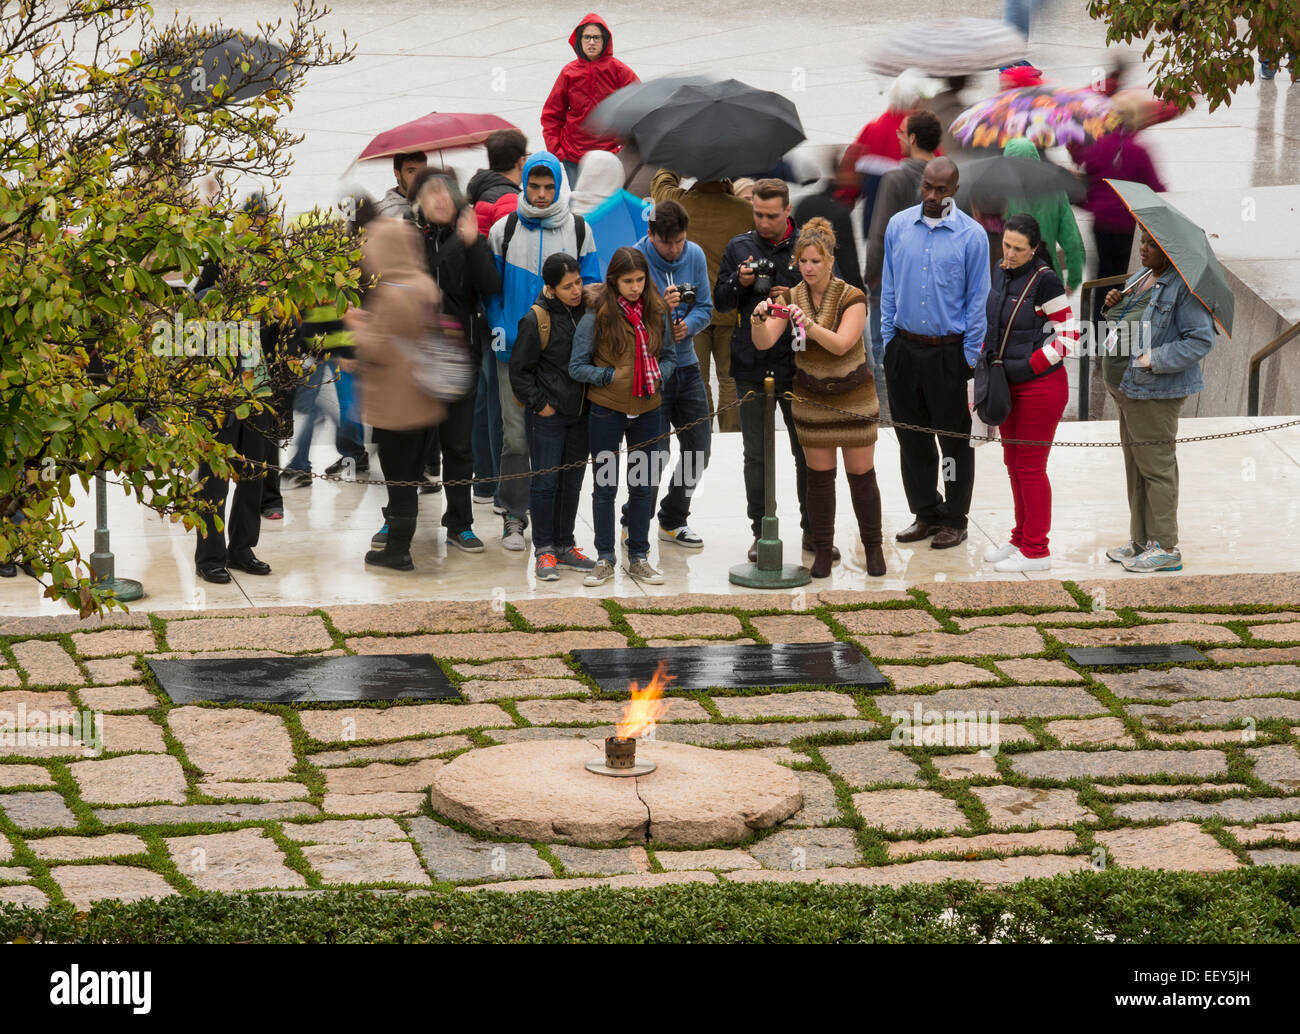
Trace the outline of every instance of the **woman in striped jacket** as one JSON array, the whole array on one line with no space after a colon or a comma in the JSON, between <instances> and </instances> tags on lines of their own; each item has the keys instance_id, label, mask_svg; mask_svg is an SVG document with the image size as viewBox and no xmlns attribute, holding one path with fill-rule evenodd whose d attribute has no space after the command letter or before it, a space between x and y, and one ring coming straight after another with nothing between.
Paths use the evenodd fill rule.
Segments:
<instances>
[{"instance_id":1,"label":"woman in striped jacket","mask_svg":"<svg viewBox=\"0 0 1300 1034\"><path fill-rule=\"evenodd\" d=\"M1002 239L1003 259L994 272L987 304L987 332L983 353L996 355L1005 337L1004 366L1011 394L1011 412L999 428L1002 438L1052 442L1067 401L1069 380L1062 361L1077 346L1079 334L1063 284L1048 260L1038 222L1026 213L1007 218ZM1003 449L1014 501L1015 524L1008 543L985 553L985 558L999 573L1050 570L1048 538L1051 522L1051 486L1046 472L1050 445L1017 445L1004 442Z\"/></svg>"}]
</instances>

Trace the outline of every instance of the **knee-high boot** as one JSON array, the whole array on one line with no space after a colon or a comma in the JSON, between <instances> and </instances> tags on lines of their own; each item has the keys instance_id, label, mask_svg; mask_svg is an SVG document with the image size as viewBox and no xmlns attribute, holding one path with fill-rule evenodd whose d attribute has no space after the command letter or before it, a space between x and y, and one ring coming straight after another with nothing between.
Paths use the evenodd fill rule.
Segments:
<instances>
[{"instance_id":1,"label":"knee-high boot","mask_svg":"<svg viewBox=\"0 0 1300 1034\"><path fill-rule=\"evenodd\" d=\"M814 561L810 571L813 578L829 578L833 561L833 539L836 502L835 497L836 469L825 471L811 469L807 470L806 498L811 537L814 548Z\"/></svg>"},{"instance_id":2,"label":"knee-high boot","mask_svg":"<svg viewBox=\"0 0 1300 1034\"><path fill-rule=\"evenodd\" d=\"M883 576L887 571L882 548L882 525L881 502L875 468L863 474L848 473L851 497L866 555L866 565L868 574L875 577Z\"/></svg>"},{"instance_id":3,"label":"knee-high boot","mask_svg":"<svg viewBox=\"0 0 1300 1034\"><path fill-rule=\"evenodd\" d=\"M383 550L370 550L364 559L367 564L386 567L397 570L408 571L415 569L409 551L416 526L416 517L394 517L390 516L388 520L388 537Z\"/></svg>"}]
</instances>

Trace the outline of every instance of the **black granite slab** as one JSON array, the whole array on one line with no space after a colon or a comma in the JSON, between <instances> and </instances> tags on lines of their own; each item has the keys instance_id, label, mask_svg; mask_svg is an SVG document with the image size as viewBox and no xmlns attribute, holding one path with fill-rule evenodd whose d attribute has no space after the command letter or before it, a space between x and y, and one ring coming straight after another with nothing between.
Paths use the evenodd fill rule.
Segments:
<instances>
[{"instance_id":1,"label":"black granite slab","mask_svg":"<svg viewBox=\"0 0 1300 1034\"><path fill-rule=\"evenodd\" d=\"M461 699L459 693L432 657L423 654L322 657L291 657L172 660L148 660L149 665L163 690L177 704L197 701L286 703L303 702Z\"/></svg>"},{"instance_id":2,"label":"black granite slab","mask_svg":"<svg viewBox=\"0 0 1300 1034\"><path fill-rule=\"evenodd\" d=\"M595 680L603 692L625 693L632 679L644 686L654 673L659 660L666 661L668 674L674 677L668 685L667 693L703 690L762 688L809 684L871 689L887 688L888 683L874 665L852 644L839 642L806 644L730 644L645 648L579 649L572 654L585 673Z\"/></svg>"},{"instance_id":3,"label":"black granite slab","mask_svg":"<svg viewBox=\"0 0 1300 1034\"><path fill-rule=\"evenodd\" d=\"M1066 653L1075 663L1085 666L1134 666L1151 665L1175 662L1179 663L1209 660L1199 651L1188 644L1161 644L1157 645L1138 645L1103 647L1071 647L1066 649Z\"/></svg>"}]
</instances>

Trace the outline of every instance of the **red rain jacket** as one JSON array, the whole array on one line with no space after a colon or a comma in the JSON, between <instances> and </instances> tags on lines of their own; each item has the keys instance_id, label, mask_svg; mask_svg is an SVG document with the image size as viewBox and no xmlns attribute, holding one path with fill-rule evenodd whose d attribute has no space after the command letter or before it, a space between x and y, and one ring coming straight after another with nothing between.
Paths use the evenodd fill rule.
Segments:
<instances>
[{"instance_id":1,"label":"red rain jacket","mask_svg":"<svg viewBox=\"0 0 1300 1034\"><path fill-rule=\"evenodd\" d=\"M612 33L602 19L594 13L588 13L568 39L577 56L562 69L544 105L541 120L546 149L562 161L577 162L590 150L604 150L617 153L620 148L619 138L598 136L584 127L584 120L598 104L616 90L640 80L630 68L612 56ZM582 52L580 38L582 28L590 24L598 25L605 37L605 45L597 59L588 61Z\"/></svg>"}]
</instances>

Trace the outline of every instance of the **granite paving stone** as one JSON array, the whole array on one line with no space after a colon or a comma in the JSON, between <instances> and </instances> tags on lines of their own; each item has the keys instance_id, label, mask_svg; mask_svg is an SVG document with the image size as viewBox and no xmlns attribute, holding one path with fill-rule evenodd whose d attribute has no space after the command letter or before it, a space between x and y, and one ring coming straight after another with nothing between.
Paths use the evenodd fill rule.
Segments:
<instances>
[{"instance_id":1,"label":"granite paving stone","mask_svg":"<svg viewBox=\"0 0 1300 1034\"><path fill-rule=\"evenodd\" d=\"M940 779L955 781L978 779L999 779L1000 775L996 761L993 757L977 754L958 754L935 757L932 760Z\"/></svg>"},{"instance_id":2,"label":"granite paving stone","mask_svg":"<svg viewBox=\"0 0 1300 1034\"><path fill-rule=\"evenodd\" d=\"M146 898L165 898L176 892L161 875L140 867L115 864L59 865L50 869L50 875L67 899L79 910L87 910L97 901L107 899L128 903Z\"/></svg>"},{"instance_id":3,"label":"granite paving stone","mask_svg":"<svg viewBox=\"0 0 1300 1034\"><path fill-rule=\"evenodd\" d=\"M219 780L231 779L256 780L276 779L290 775L295 762L292 744L280 716L242 708L184 706L172 709L166 717L173 735L181 742L190 761L211 778Z\"/></svg>"},{"instance_id":4,"label":"granite paving stone","mask_svg":"<svg viewBox=\"0 0 1300 1034\"><path fill-rule=\"evenodd\" d=\"M425 792L383 791L381 792L348 794L340 793L325 793L322 806L325 813L337 815L408 815L418 812L427 799Z\"/></svg>"},{"instance_id":5,"label":"granite paving stone","mask_svg":"<svg viewBox=\"0 0 1300 1034\"><path fill-rule=\"evenodd\" d=\"M742 696L714 696L713 701L722 717L735 718L789 717L816 717L826 715L844 717L857 717L859 712L853 697L849 694L829 691L793 691L795 692Z\"/></svg>"},{"instance_id":6,"label":"granite paving stone","mask_svg":"<svg viewBox=\"0 0 1300 1034\"><path fill-rule=\"evenodd\" d=\"M1276 664L1300 662L1300 645L1290 647L1244 648L1207 650L1204 654L1211 660L1220 664Z\"/></svg>"},{"instance_id":7,"label":"granite paving stone","mask_svg":"<svg viewBox=\"0 0 1300 1034\"><path fill-rule=\"evenodd\" d=\"M890 741L871 741L861 743L819 747L819 752L834 774L841 778L851 787L860 787L876 783L902 783L923 785L920 767L900 750L893 749Z\"/></svg>"},{"instance_id":8,"label":"granite paving stone","mask_svg":"<svg viewBox=\"0 0 1300 1034\"><path fill-rule=\"evenodd\" d=\"M1250 631L1252 638L1258 640L1267 640L1283 642L1300 642L1300 623L1276 623L1255 625L1251 626Z\"/></svg>"},{"instance_id":9,"label":"granite paving stone","mask_svg":"<svg viewBox=\"0 0 1300 1034\"><path fill-rule=\"evenodd\" d=\"M821 773L797 770L796 775L801 786L803 797L803 806L782 824L791 827L807 827L824 826L839 821L842 817L833 785L827 777Z\"/></svg>"},{"instance_id":10,"label":"granite paving stone","mask_svg":"<svg viewBox=\"0 0 1300 1034\"><path fill-rule=\"evenodd\" d=\"M649 871L649 860L644 847L635 846L624 848L594 849L562 844L550 845L551 852L562 864L568 875L613 875Z\"/></svg>"},{"instance_id":11,"label":"granite paving stone","mask_svg":"<svg viewBox=\"0 0 1300 1034\"><path fill-rule=\"evenodd\" d=\"M1300 692L1300 666L1278 665L1268 667L1221 670L1174 668L1161 671L1142 671L1123 673L1102 673L1096 677L1118 697L1142 700L1175 700L1191 698L1235 699L1248 697Z\"/></svg>"},{"instance_id":12,"label":"granite paving stone","mask_svg":"<svg viewBox=\"0 0 1300 1034\"><path fill-rule=\"evenodd\" d=\"M79 720L76 706L65 691L41 691L17 690L0 693L0 735L11 734L20 729L48 729L68 726Z\"/></svg>"},{"instance_id":13,"label":"granite paving stone","mask_svg":"<svg viewBox=\"0 0 1300 1034\"><path fill-rule=\"evenodd\" d=\"M266 649L291 653L329 649L335 644L318 615L298 616L284 616L213 618L208 617L168 622L166 629L166 644L173 651L241 649Z\"/></svg>"},{"instance_id":14,"label":"granite paving stone","mask_svg":"<svg viewBox=\"0 0 1300 1034\"><path fill-rule=\"evenodd\" d=\"M976 861L949 861L927 860L880 866L780 872L738 872L725 875L728 882L822 883L828 885L897 886L939 883L952 880L971 881L990 889L1032 878L1047 878L1090 868L1090 859L1085 855L1070 856L1045 854Z\"/></svg>"},{"instance_id":15,"label":"granite paving stone","mask_svg":"<svg viewBox=\"0 0 1300 1034\"><path fill-rule=\"evenodd\" d=\"M326 786L328 794L366 794L392 792L419 792L428 789L434 774L445 762L439 759L427 759L403 765L377 763L361 767L333 768L325 773Z\"/></svg>"},{"instance_id":16,"label":"granite paving stone","mask_svg":"<svg viewBox=\"0 0 1300 1034\"><path fill-rule=\"evenodd\" d=\"M1136 743L1120 719L1112 717L1080 720L1057 720L1046 724L1047 732L1066 746L1114 746L1135 747Z\"/></svg>"},{"instance_id":17,"label":"granite paving stone","mask_svg":"<svg viewBox=\"0 0 1300 1034\"><path fill-rule=\"evenodd\" d=\"M22 764L2 764L0 768L0 790L20 786L38 786L53 785L53 779L48 770L42 766Z\"/></svg>"},{"instance_id":18,"label":"granite paving stone","mask_svg":"<svg viewBox=\"0 0 1300 1034\"><path fill-rule=\"evenodd\" d=\"M543 892L548 893L601 888L616 889L645 890L674 884L712 884L717 882L717 877L711 872L684 872L642 873L600 877L579 878L517 879L506 877L504 882L496 882L475 886L464 886L456 888L461 892L506 894Z\"/></svg>"},{"instance_id":19,"label":"granite paving stone","mask_svg":"<svg viewBox=\"0 0 1300 1034\"><path fill-rule=\"evenodd\" d=\"M1251 729L1243 727L1234 729L1220 730L1190 730L1174 733L1150 731L1146 732L1147 738L1159 744L1171 744L1194 743L1207 746L1239 744L1253 742L1255 734Z\"/></svg>"},{"instance_id":20,"label":"granite paving stone","mask_svg":"<svg viewBox=\"0 0 1300 1034\"><path fill-rule=\"evenodd\" d=\"M452 666L456 673L472 680L500 679L505 680L553 679L572 678L574 673L560 658L541 657L488 662L476 664L457 664Z\"/></svg>"},{"instance_id":21,"label":"granite paving stone","mask_svg":"<svg viewBox=\"0 0 1300 1034\"><path fill-rule=\"evenodd\" d=\"M680 851L658 850L656 856L659 863L664 869L671 872L686 871L717 870L733 871L738 870L757 870L763 867L751 854L742 850L706 849Z\"/></svg>"},{"instance_id":22,"label":"granite paving stone","mask_svg":"<svg viewBox=\"0 0 1300 1034\"><path fill-rule=\"evenodd\" d=\"M983 668L963 662L948 662L939 664L919 665L878 665L878 670L890 679L896 688L902 689L925 685L944 686L957 686L978 683L994 683L1000 681L998 675Z\"/></svg>"},{"instance_id":23,"label":"granite paving stone","mask_svg":"<svg viewBox=\"0 0 1300 1034\"><path fill-rule=\"evenodd\" d=\"M1140 704L1126 705L1125 709L1129 714L1140 717L1148 728L1163 729L1181 725L1217 726L1231 725L1240 730L1245 719L1260 720L1277 718L1288 720L1300 719L1300 700L1281 698L1251 698L1228 701L1204 700L1178 702L1171 705Z\"/></svg>"},{"instance_id":24,"label":"granite paving stone","mask_svg":"<svg viewBox=\"0 0 1300 1034\"><path fill-rule=\"evenodd\" d=\"M575 678L534 678L515 680L472 680L462 683L459 689L463 697L472 702L484 702L493 700L543 698L580 694L590 696L590 689Z\"/></svg>"},{"instance_id":25,"label":"granite paving stone","mask_svg":"<svg viewBox=\"0 0 1300 1034\"><path fill-rule=\"evenodd\" d=\"M119 686L87 687L77 691L83 705L91 710L109 712L146 710L158 707L161 703L148 688L142 685L121 685Z\"/></svg>"},{"instance_id":26,"label":"granite paving stone","mask_svg":"<svg viewBox=\"0 0 1300 1034\"><path fill-rule=\"evenodd\" d=\"M919 703L924 711L997 711L1000 717L1039 717L1096 715L1107 712L1107 707L1081 687L1004 686L996 687L941 690L930 695L898 694L874 697L875 704L886 716L897 711L911 712Z\"/></svg>"},{"instance_id":27,"label":"granite paving stone","mask_svg":"<svg viewBox=\"0 0 1300 1034\"><path fill-rule=\"evenodd\" d=\"M1036 654L1046 648L1042 637L1036 629L1024 627L992 627L963 633L923 632L908 636L862 636L857 640L872 656L882 658L971 657Z\"/></svg>"},{"instance_id":28,"label":"granite paving stone","mask_svg":"<svg viewBox=\"0 0 1300 1034\"><path fill-rule=\"evenodd\" d=\"M436 879L452 882L513 880L525 877L551 877L555 874L550 865L539 856L534 848L526 844L514 843L496 844L476 839L424 816L418 816L410 820L410 831L426 865Z\"/></svg>"},{"instance_id":29,"label":"granite paving stone","mask_svg":"<svg viewBox=\"0 0 1300 1034\"><path fill-rule=\"evenodd\" d=\"M215 799L253 799L263 801L287 801L303 799L309 796L310 791L304 784L296 782L259 782L205 781L198 784L199 793Z\"/></svg>"},{"instance_id":30,"label":"granite paving stone","mask_svg":"<svg viewBox=\"0 0 1300 1034\"><path fill-rule=\"evenodd\" d=\"M812 760L806 753L794 751L787 747L779 746L780 747L751 748L750 752L755 756L762 757L779 764L791 765L808 763Z\"/></svg>"},{"instance_id":31,"label":"granite paving stone","mask_svg":"<svg viewBox=\"0 0 1300 1034\"><path fill-rule=\"evenodd\" d=\"M1146 783L1096 784L1094 788L1101 795L1107 797L1115 797L1134 794L1141 794L1145 796L1166 798L1182 796L1200 792L1227 793L1249 793L1249 787L1239 783L1217 783L1203 782L1180 784Z\"/></svg>"},{"instance_id":32,"label":"granite paving stone","mask_svg":"<svg viewBox=\"0 0 1300 1034\"><path fill-rule=\"evenodd\" d=\"M748 847L749 854L766 869L787 870L810 869L859 864L861 859L855 831L845 828L802 829L780 830Z\"/></svg>"},{"instance_id":33,"label":"granite paving stone","mask_svg":"<svg viewBox=\"0 0 1300 1034\"><path fill-rule=\"evenodd\" d=\"M622 648L627 646L626 636L614 631L571 631L526 633L514 631L507 633L463 633L429 634L400 637L359 637L346 640L347 647L360 655L391 654L430 654L439 658L462 660L485 660L534 657L568 653L578 649Z\"/></svg>"},{"instance_id":34,"label":"granite paving stone","mask_svg":"<svg viewBox=\"0 0 1300 1034\"><path fill-rule=\"evenodd\" d=\"M100 723L103 749L108 752L131 752L164 753L166 749L162 728L151 718L145 715L127 715L105 714Z\"/></svg>"},{"instance_id":35,"label":"granite paving stone","mask_svg":"<svg viewBox=\"0 0 1300 1034\"><path fill-rule=\"evenodd\" d=\"M1080 586L1085 594L1092 594L1095 589L1106 592L1106 603L1113 607L1131 607L1156 610L1187 605L1188 601L1195 601L1198 605L1216 607L1267 604L1294 605L1300 600L1300 572L1259 574L1237 571L1229 577L1204 575L1181 576L1172 580L1147 578L1083 582Z\"/></svg>"},{"instance_id":36,"label":"granite paving stone","mask_svg":"<svg viewBox=\"0 0 1300 1034\"><path fill-rule=\"evenodd\" d=\"M615 722L621 720L627 705L625 701L593 700L528 700L519 702L516 706L519 715L533 725ZM665 722L699 721L708 719L709 715L697 701L674 697L663 700L667 707L660 721Z\"/></svg>"},{"instance_id":37,"label":"granite paving stone","mask_svg":"<svg viewBox=\"0 0 1300 1034\"><path fill-rule=\"evenodd\" d=\"M1240 867L1240 861L1231 851L1223 847L1209 834L1191 822L1176 822L1167 826L1149 828L1115 830L1095 833L1096 840L1105 847L1116 865L1127 868L1140 868L1206 872L1226 871Z\"/></svg>"},{"instance_id":38,"label":"granite paving stone","mask_svg":"<svg viewBox=\"0 0 1300 1034\"><path fill-rule=\"evenodd\" d=\"M252 827L229 832L170 838L163 840L171 858L180 873L200 890L231 892L272 888L306 887L305 877L285 865L284 855L271 837L262 829Z\"/></svg>"},{"instance_id":39,"label":"granite paving stone","mask_svg":"<svg viewBox=\"0 0 1300 1034\"><path fill-rule=\"evenodd\" d=\"M302 849L305 859L327 885L392 882L422 884L433 882L421 866L414 849L410 843L374 841L360 843L306 845Z\"/></svg>"},{"instance_id":40,"label":"granite paving stone","mask_svg":"<svg viewBox=\"0 0 1300 1034\"><path fill-rule=\"evenodd\" d=\"M327 843L342 844L405 839L406 834L394 820L387 818L361 820L327 820L311 823L284 823L281 827L283 834L289 839L302 843Z\"/></svg>"},{"instance_id":41,"label":"granite paving stone","mask_svg":"<svg viewBox=\"0 0 1300 1034\"><path fill-rule=\"evenodd\" d=\"M536 628L559 626L574 628L608 628L612 622L609 613L599 599L577 597L562 597L553 599L511 600L512 604L529 625Z\"/></svg>"},{"instance_id":42,"label":"granite paving stone","mask_svg":"<svg viewBox=\"0 0 1300 1034\"><path fill-rule=\"evenodd\" d=\"M370 632L388 634L478 631L502 631L511 627L503 609L494 609L494 601L403 601L399 603L333 606L327 609L330 621L344 635Z\"/></svg>"},{"instance_id":43,"label":"granite paving stone","mask_svg":"<svg viewBox=\"0 0 1300 1034\"><path fill-rule=\"evenodd\" d=\"M16 687L21 685L21 677L17 671L0 663L0 687Z\"/></svg>"},{"instance_id":44,"label":"granite paving stone","mask_svg":"<svg viewBox=\"0 0 1300 1034\"><path fill-rule=\"evenodd\" d=\"M925 611L917 609L875 609L867 610L834 612L832 616L850 633L866 635L908 633L938 630L941 626L937 619Z\"/></svg>"},{"instance_id":45,"label":"granite paving stone","mask_svg":"<svg viewBox=\"0 0 1300 1034\"><path fill-rule=\"evenodd\" d=\"M1233 835L1236 840L1245 845L1255 844L1270 840L1284 840L1288 842L1300 842L1300 820L1289 822L1262 823L1252 827L1240 826L1227 826L1227 831Z\"/></svg>"},{"instance_id":46,"label":"granite paving stone","mask_svg":"<svg viewBox=\"0 0 1300 1034\"><path fill-rule=\"evenodd\" d=\"M12 860L13 854L13 847L8 838L0 833L0 863L6 863Z\"/></svg>"},{"instance_id":47,"label":"granite paving stone","mask_svg":"<svg viewBox=\"0 0 1300 1034\"><path fill-rule=\"evenodd\" d=\"M139 682L143 673L136 658L132 656L90 660L83 663L94 685L111 685L121 683Z\"/></svg>"},{"instance_id":48,"label":"granite paving stone","mask_svg":"<svg viewBox=\"0 0 1300 1034\"><path fill-rule=\"evenodd\" d=\"M307 760L318 767L338 767L360 761L386 761L427 758L466 749L472 746L472 742L468 736L459 734L410 740L402 740L332 751L325 751L307 755Z\"/></svg>"},{"instance_id":49,"label":"granite paving stone","mask_svg":"<svg viewBox=\"0 0 1300 1034\"><path fill-rule=\"evenodd\" d=\"M778 615L774 616L755 616L749 620L759 634L770 643L823 643L835 641L835 636L829 627L819 619L811 615Z\"/></svg>"},{"instance_id":50,"label":"granite paving stone","mask_svg":"<svg viewBox=\"0 0 1300 1034\"><path fill-rule=\"evenodd\" d=\"M954 619L959 628L963 630L996 625L1035 625L1061 623L1076 625L1087 625L1118 621L1120 616L1111 610L1091 611L1081 611L1073 610L1032 614L1018 613L995 615L980 615L972 617L958 617Z\"/></svg>"},{"instance_id":51,"label":"granite paving stone","mask_svg":"<svg viewBox=\"0 0 1300 1034\"><path fill-rule=\"evenodd\" d=\"M926 854L958 854L965 855L986 851L1010 852L1029 849L1048 851L1066 851L1076 847L1076 836L1072 831L1046 829L1027 833L1002 833L984 834L967 837L942 837L924 841L906 840L886 843L886 849L890 859Z\"/></svg>"},{"instance_id":52,"label":"granite paving stone","mask_svg":"<svg viewBox=\"0 0 1300 1034\"><path fill-rule=\"evenodd\" d=\"M1275 622L1289 622L1300 621L1300 611L1285 611L1269 613L1249 613L1239 614L1229 613L1161 611L1140 610L1137 615L1144 620L1159 620L1216 623L1239 622L1249 624L1265 624Z\"/></svg>"},{"instance_id":53,"label":"granite paving stone","mask_svg":"<svg viewBox=\"0 0 1300 1034\"><path fill-rule=\"evenodd\" d=\"M161 801L179 804L185 801L186 779L180 764L175 758L165 754L134 754L108 759L76 762L69 766L69 772L77 783L82 800L90 804L140 804Z\"/></svg>"},{"instance_id":54,"label":"granite paving stone","mask_svg":"<svg viewBox=\"0 0 1300 1034\"><path fill-rule=\"evenodd\" d=\"M150 618L148 613L136 610L129 612L115 610L99 615L92 615L83 619L73 612L27 617L9 616L0 617L0 636L26 637L31 636L83 632L112 628L150 628Z\"/></svg>"},{"instance_id":55,"label":"granite paving stone","mask_svg":"<svg viewBox=\"0 0 1300 1034\"><path fill-rule=\"evenodd\" d=\"M31 879L30 869L20 866L4 865L0 867L0 881L11 882L19 882Z\"/></svg>"},{"instance_id":56,"label":"granite paving stone","mask_svg":"<svg viewBox=\"0 0 1300 1034\"><path fill-rule=\"evenodd\" d=\"M697 646L710 646L717 645L719 640L715 639L695 638L675 639L665 638L646 639L646 647L651 648L663 648ZM757 645L757 641L751 638L740 637L742 638L726 639L726 643L731 646L750 645Z\"/></svg>"},{"instance_id":57,"label":"granite paving stone","mask_svg":"<svg viewBox=\"0 0 1300 1034\"><path fill-rule=\"evenodd\" d=\"M935 606L950 610L973 610L1012 607L1051 607L1062 609L1077 607L1077 600L1057 581L1000 581L937 582L920 586Z\"/></svg>"},{"instance_id":58,"label":"granite paving stone","mask_svg":"<svg viewBox=\"0 0 1300 1034\"><path fill-rule=\"evenodd\" d=\"M17 905L22 907L43 908L48 904L48 898L44 893L34 886L22 885L0 887L0 903Z\"/></svg>"},{"instance_id":59,"label":"granite paving stone","mask_svg":"<svg viewBox=\"0 0 1300 1034\"><path fill-rule=\"evenodd\" d=\"M882 603L903 602L915 604L917 600L910 593L900 590L841 590L822 590L817 593L817 605L836 607L843 607ZM808 606L813 606L810 593ZM763 596L759 599L767 599L769 596ZM772 598L777 598L777 594L772 594Z\"/></svg>"},{"instance_id":60,"label":"granite paving stone","mask_svg":"<svg viewBox=\"0 0 1300 1034\"><path fill-rule=\"evenodd\" d=\"M735 635L743 631L740 621L735 615L714 613L699 613L675 615L641 614L628 614L626 620L636 634L645 638L675 636L679 635L698 637Z\"/></svg>"},{"instance_id":61,"label":"granite paving stone","mask_svg":"<svg viewBox=\"0 0 1300 1034\"><path fill-rule=\"evenodd\" d=\"M996 668L1008 677L1018 682L1027 684L1045 682L1079 682L1084 680L1079 672L1060 661L1041 659L1009 659L997 661Z\"/></svg>"},{"instance_id":62,"label":"granite paving stone","mask_svg":"<svg viewBox=\"0 0 1300 1034\"><path fill-rule=\"evenodd\" d=\"M82 685L87 681L76 663L59 642L30 640L12 643L11 649L17 666L25 670L27 685Z\"/></svg>"},{"instance_id":63,"label":"granite paving stone","mask_svg":"<svg viewBox=\"0 0 1300 1034\"><path fill-rule=\"evenodd\" d=\"M1230 629L1212 624L1175 622L1171 623L1109 628L1052 628L1049 634L1063 643L1074 646L1094 647L1140 645L1156 645L1188 642L1239 643L1241 638Z\"/></svg>"},{"instance_id":64,"label":"granite paving stone","mask_svg":"<svg viewBox=\"0 0 1300 1034\"><path fill-rule=\"evenodd\" d=\"M512 727L515 723L508 713L493 704L456 704L435 703L397 706L382 710L371 708L349 708L300 712L299 718L306 735L324 744L350 740L367 740L402 739L417 735L451 733L479 727Z\"/></svg>"},{"instance_id":65,"label":"granite paving stone","mask_svg":"<svg viewBox=\"0 0 1300 1034\"><path fill-rule=\"evenodd\" d=\"M878 827L890 832L906 833L919 829L949 832L967 828L967 819L954 801L932 790L914 790L898 789L870 791L852 795L853 805L868 826Z\"/></svg>"},{"instance_id":66,"label":"granite paving stone","mask_svg":"<svg viewBox=\"0 0 1300 1034\"><path fill-rule=\"evenodd\" d=\"M77 825L76 818L66 805L60 794L54 791L25 791L0 794L0 806L8 820L20 829L61 828L71 828Z\"/></svg>"},{"instance_id":67,"label":"granite paving stone","mask_svg":"<svg viewBox=\"0 0 1300 1034\"><path fill-rule=\"evenodd\" d=\"M1016 756L1010 761L1016 772L1028 778L1070 779L1078 776L1100 778L1158 774L1200 777L1227 774L1227 759L1220 750L1111 750L1097 751L1045 750Z\"/></svg>"},{"instance_id":68,"label":"granite paving stone","mask_svg":"<svg viewBox=\"0 0 1300 1034\"><path fill-rule=\"evenodd\" d=\"M1000 786L973 787L971 791L981 801L988 813L990 822L994 827L1057 826L1069 826L1079 822L1094 820L1098 816L1078 803L1076 791Z\"/></svg>"},{"instance_id":69,"label":"granite paving stone","mask_svg":"<svg viewBox=\"0 0 1300 1034\"><path fill-rule=\"evenodd\" d=\"M1255 850L1247 852L1252 864L1258 866L1271 866L1284 865L1291 866L1300 865L1300 851L1290 850L1282 848L1268 848Z\"/></svg>"},{"instance_id":70,"label":"granite paving stone","mask_svg":"<svg viewBox=\"0 0 1300 1034\"><path fill-rule=\"evenodd\" d=\"M1279 798L1234 798L1208 803L1189 800L1137 801L1114 804L1113 809L1115 816L1136 821L1155 819L1167 820L1221 818L1227 821L1242 823L1276 818L1300 813L1300 797Z\"/></svg>"},{"instance_id":71,"label":"granite paving stone","mask_svg":"<svg viewBox=\"0 0 1300 1034\"><path fill-rule=\"evenodd\" d=\"M615 597L612 601L627 611L675 611L698 608L752 611L775 610L793 610L801 604L806 607L816 606L815 594L802 590L802 592L738 593L701 593L630 597Z\"/></svg>"},{"instance_id":72,"label":"granite paving stone","mask_svg":"<svg viewBox=\"0 0 1300 1034\"><path fill-rule=\"evenodd\" d=\"M129 824L144 826L204 823L239 822L257 820L278 820L320 814L317 808L305 802L274 802L262 804L248 803L188 805L159 805L125 808L97 808L93 813L98 820L108 827Z\"/></svg>"},{"instance_id":73,"label":"granite paving stone","mask_svg":"<svg viewBox=\"0 0 1300 1034\"><path fill-rule=\"evenodd\" d=\"M80 656L90 658L105 657L122 654L148 653L157 651L156 639L152 630L116 630L90 633L77 633L72 636L74 650Z\"/></svg>"},{"instance_id":74,"label":"granite paving stone","mask_svg":"<svg viewBox=\"0 0 1300 1034\"><path fill-rule=\"evenodd\" d=\"M1300 791L1300 753L1293 746L1281 744L1246 750L1246 757L1254 764L1254 775L1259 779L1279 790L1289 793Z\"/></svg>"}]
</instances>

